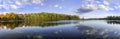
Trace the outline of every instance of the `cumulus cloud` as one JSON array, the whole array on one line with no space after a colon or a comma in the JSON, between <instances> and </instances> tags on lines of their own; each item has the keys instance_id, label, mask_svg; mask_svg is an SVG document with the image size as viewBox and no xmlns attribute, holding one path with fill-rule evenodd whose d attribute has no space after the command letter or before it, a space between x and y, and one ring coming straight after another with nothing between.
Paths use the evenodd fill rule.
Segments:
<instances>
[{"instance_id":1,"label":"cumulus cloud","mask_svg":"<svg viewBox=\"0 0 120 39\"><path fill-rule=\"evenodd\" d=\"M98 9L103 10L109 11L109 7L106 6L101 4L102 5L98 5Z\"/></svg>"},{"instance_id":2,"label":"cumulus cloud","mask_svg":"<svg viewBox=\"0 0 120 39\"><path fill-rule=\"evenodd\" d=\"M113 0L101 0L103 1L95 0L86 0L82 2L84 3L79 7L81 8L77 9L77 13L78 13L82 14L91 12L97 10L109 11L114 10L114 9L119 7L120 5L119 3L120 1L117 3L114 1L114 4L113 1ZM116 8L111 7L112 4L116 5L118 5L114 7Z\"/></svg>"},{"instance_id":3,"label":"cumulus cloud","mask_svg":"<svg viewBox=\"0 0 120 39\"><path fill-rule=\"evenodd\" d=\"M78 9L77 10L78 12L76 13L87 13L93 11L97 9L98 8L94 6L96 5L83 5Z\"/></svg>"},{"instance_id":4,"label":"cumulus cloud","mask_svg":"<svg viewBox=\"0 0 120 39\"><path fill-rule=\"evenodd\" d=\"M19 8L21 7L19 6L26 5L37 4L42 6L43 5L43 1L45 0L2 0L3 4L0 4L0 8L6 9L7 10L12 9L10 10L15 10ZM0 1L1 3L1 0Z\"/></svg>"},{"instance_id":5,"label":"cumulus cloud","mask_svg":"<svg viewBox=\"0 0 120 39\"><path fill-rule=\"evenodd\" d=\"M15 0L16 4L20 5L21 4L39 4L43 5L43 1L45 0L16 0L16 2Z\"/></svg>"}]
</instances>

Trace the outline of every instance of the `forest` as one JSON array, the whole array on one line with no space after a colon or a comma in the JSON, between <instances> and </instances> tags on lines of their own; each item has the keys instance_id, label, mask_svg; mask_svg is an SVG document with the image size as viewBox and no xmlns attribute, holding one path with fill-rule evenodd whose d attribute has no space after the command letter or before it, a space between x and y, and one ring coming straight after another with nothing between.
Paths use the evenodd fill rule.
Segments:
<instances>
[{"instance_id":1,"label":"forest","mask_svg":"<svg viewBox=\"0 0 120 39\"><path fill-rule=\"evenodd\" d=\"M107 16L107 19L110 20L120 20L120 16Z\"/></svg>"},{"instance_id":2,"label":"forest","mask_svg":"<svg viewBox=\"0 0 120 39\"><path fill-rule=\"evenodd\" d=\"M71 15L61 14L52 13L46 12L35 13L23 14L17 14L13 12L9 12L11 13L1 14L0 15L0 22L9 22L18 21L31 22L35 22L35 21L39 22L48 21L52 21L65 20L79 20L80 18L79 17L75 15Z\"/></svg>"}]
</instances>

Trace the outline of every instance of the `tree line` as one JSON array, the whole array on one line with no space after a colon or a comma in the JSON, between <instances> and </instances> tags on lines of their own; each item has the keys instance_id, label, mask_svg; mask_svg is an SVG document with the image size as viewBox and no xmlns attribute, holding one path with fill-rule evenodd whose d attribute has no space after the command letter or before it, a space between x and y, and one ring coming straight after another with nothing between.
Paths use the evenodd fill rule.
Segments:
<instances>
[{"instance_id":1,"label":"tree line","mask_svg":"<svg viewBox=\"0 0 120 39\"><path fill-rule=\"evenodd\" d=\"M9 12L11 13L1 14L0 15L0 21L28 21L26 22L33 21L38 21L36 22L40 21L38 22L43 21L51 21L64 20L79 20L80 18L79 17L75 15L71 15L59 14L46 12L36 13L22 14L17 14L13 12Z\"/></svg>"},{"instance_id":2,"label":"tree line","mask_svg":"<svg viewBox=\"0 0 120 39\"><path fill-rule=\"evenodd\" d=\"M107 16L107 19L110 20L120 20L120 16Z\"/></svg>"}]
</instances>

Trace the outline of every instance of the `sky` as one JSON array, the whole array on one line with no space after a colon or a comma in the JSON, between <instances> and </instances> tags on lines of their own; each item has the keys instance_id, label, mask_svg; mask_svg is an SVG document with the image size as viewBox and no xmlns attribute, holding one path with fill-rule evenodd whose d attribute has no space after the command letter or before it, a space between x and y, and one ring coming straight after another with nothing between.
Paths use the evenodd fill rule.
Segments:
<instances>
[{"instance_id":1,"label":"sky","mask_svg":"<svg viewBox=\"0 0 120 39\"><path fill-rule=\"evenodd\" d=\"M90 18L100 18L105 17L111 15L120 16L120 12L119 14L120 8L120 0L0 0L0 11L1 13L10 12L17 12L15 13L22 12L53 12L63 14L78 15L81 17Z\"/></svg>"}]
</instances>

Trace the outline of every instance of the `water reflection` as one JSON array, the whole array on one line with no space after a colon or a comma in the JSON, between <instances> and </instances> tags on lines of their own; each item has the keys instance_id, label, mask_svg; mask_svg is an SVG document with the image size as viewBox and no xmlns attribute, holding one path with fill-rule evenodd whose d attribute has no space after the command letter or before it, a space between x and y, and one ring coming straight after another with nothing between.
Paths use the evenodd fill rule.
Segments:
<instances>
[{"instance_id":1,"label":"water reflection","mask_svg":"<svg viewBox=\"0 0 120 39\"><path fill-rule=\"evenodd\" d=\"M99 29L87 26L81 25L75 27L79 27L77 28L83 35L84 37L84 34L86 38L84 39L89 39L87 38L94 39L114 39L112 38L116 39L120 39L119 35L120 37L120 32L113 33L115 32L113 31L112 31L106 28L107 29Z\"/></svg>"},{"instance_id":2,"label":"water reflection","mask_svg":"<svg viewBox=\"0 0 120 39\"><path fill-rule=\"evenodd\" d=\"M107 23L110 24L120 24L120 20L108 20Z\"/></svg>"},{"instance_id":3,"label":"water reflection","mask_svg":"<svg viewBox=\"0 0 120 39\"><path fill-rule=\"evenodd\" d=\"M106 21L108 22L105 21L95 21L87 22L89 21L84 21L85 24L79 24L77 23L82 21L77 21L75 22L53 22L49 23L51 22L36 23L32 22L34 23L28 22L29 23L25 22L27 23L23 22L9 23L0 23L0 29L1 27L0 32L0 39L120 39L120 33L119 29L117 30L112 29L113 27L111 29L107 28L109 27L107 26L112 27L108 24L109 25L105 25L108 23L110 22ZM95 25L100 25L98 26L92 27ZM104 27L102 28L96 28L98 27ZM96 23L96 22L101 22L97 24ZM104 23L104 22L107 23L105 24ZM115 26L114 24L113 26Z\"/></svg>"},{"instance_id":4,"label":"water reflection","mask_svg":"<svg viewBox=\"0 0 120 39\"><path fill-rule=\"evenodd\" d=\"M60 23L54 22L49 23L51 22L38 22L40 23L36 22L35 23L33 22L27 22L29 23L23 22L6 22L2 23L4 22L0 23L0 27L1 29L4 28L8 28L13 29L17 27L21 27L30 26L39 26L43 27L48 26L54 26L66 24L70 24L70 22L63 22L62 23L58 22ZM78 22L73 22L76 23Z\"/></svg>"}]
</instances>

